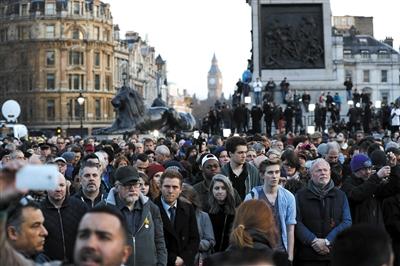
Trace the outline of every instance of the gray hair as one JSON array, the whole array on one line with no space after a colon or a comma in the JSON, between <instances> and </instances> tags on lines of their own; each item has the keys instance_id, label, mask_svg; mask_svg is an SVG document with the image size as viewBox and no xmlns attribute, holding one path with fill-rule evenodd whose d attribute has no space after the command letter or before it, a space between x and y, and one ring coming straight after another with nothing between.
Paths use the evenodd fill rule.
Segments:
<instances>
[{"instance_id":1,"label":"gray hair","mask_svg":"<svg viewBox=\"0 0 400 266\"><path fill-rule=\"evenodd\" d=\"M313 161L309 170L310 174L311 174L316 166L320 164L324 164L328 165L328 166L330 170L330 166L329 164L326 160L322 158L319 158Z\"/></svg>"},{"instance_id":2,"label":"gray hair","mask_svg":"<svg viewBox=\"0 0 400 266\"><path fill-rule=\"evenodd\" d=\"M258 143L253 144L252 148L256 151L257 154L262 153L264 151L265 153L265 146L263 144L256 142Z\"/></svg>"},{"instance_id":3,"label":"gray hair","mask_svg":"<svg viewBox=\"0 0 400 266\"><path fill-rule=\"evenodd\" d=\"M155 152L168 157L170 156L170 152L169 148L165 145L160 145L156 147Z\"/></svg>"},{"instance_id":4,"label":"gray hair","mask_svg":"<svg viewBox=\"0 0 400 266\"><path fill-rule=\"evenodd\" d=\"M337 150L338 152L340 151L340 147L338 143L334 141L332 142L328 142L326 147L326 151L325 155L326 155L332 150Z\"/></svg>"}]
</instances>

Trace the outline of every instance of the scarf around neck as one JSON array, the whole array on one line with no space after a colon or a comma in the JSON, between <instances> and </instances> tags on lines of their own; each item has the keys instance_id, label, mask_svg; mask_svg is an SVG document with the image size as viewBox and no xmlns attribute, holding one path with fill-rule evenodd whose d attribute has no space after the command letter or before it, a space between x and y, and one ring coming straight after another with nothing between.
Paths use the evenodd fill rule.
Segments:
<instances>
[{"instance_id":1,"label":"scarf around neck","mask_svg":"<svg viewBox=\"0 0 400 266\"><path fill-rule=\"evenodd\" d=\"M329 192L331 190L334 188L334 183L331 179L327 185L325 187L321 188L315 185L313 181L311 180L308 181L308 185L307 186L310 191L314 194L321 199L325 198L326 196Z\"/></svg>"}]
</instances>

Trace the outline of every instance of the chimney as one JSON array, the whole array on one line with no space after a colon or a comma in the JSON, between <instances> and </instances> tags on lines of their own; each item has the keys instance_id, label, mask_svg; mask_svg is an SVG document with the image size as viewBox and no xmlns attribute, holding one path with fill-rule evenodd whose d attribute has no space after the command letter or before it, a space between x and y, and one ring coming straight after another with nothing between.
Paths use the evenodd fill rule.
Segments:
<instances>
[{"instance_id":1,"label":"chimney","mask_svg":"<svg viewBox=\"0 0 400 266\"><path fill-rule=\"evenodd\" d=\"M388 45L392 47L393 49L393 38L391 37L386 37L384 41L383 42Z\"/></svg>"}]
</instances>

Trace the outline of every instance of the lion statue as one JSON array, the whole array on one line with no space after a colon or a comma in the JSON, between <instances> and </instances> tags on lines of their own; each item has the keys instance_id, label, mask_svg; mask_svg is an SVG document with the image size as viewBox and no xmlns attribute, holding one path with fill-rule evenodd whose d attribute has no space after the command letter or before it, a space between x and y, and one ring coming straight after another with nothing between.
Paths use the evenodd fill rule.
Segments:
<instances>
[{"instance_id":1,"label":"lion statue","mask_svg":"<svg viewBox=\"0 0 400 266\"><path fill-rule=\"evenodd\" d=\"M194 129L196 123L194 117L189 113L178 112L174 109L166 106L157 106L146 109L142 96L134 89L129 87L123 86L118 92L111 102L116 111L116 119L111 127L93 131L94 134L117 134L135 131L136 130L144 131L149 130L156 130L166 131L170 129L178 131L181 130L186 131L190 131Z\"/></svg>"}]
</instances>

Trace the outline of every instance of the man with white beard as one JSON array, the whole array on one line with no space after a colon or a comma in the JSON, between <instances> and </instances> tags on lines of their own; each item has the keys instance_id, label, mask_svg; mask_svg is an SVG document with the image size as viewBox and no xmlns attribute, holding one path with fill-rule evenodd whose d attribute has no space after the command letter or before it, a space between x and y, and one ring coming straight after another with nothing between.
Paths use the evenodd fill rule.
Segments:
<instances>
[{"instance_id":1,"label":"man with white beard","mask_svg":"<svg viewBox=\"0 0 400 266\"><path fill-rule=\"evenodd\" d=\"M127 224L128 236L133 252L128 260L127 265L151 265L158 266L167 264L167 251L164 239L163 225L159 208L145 196L141 194L140 189L143 184L140 182L138 170L131 166L119 167L115 172L115 188L111 189L106 201L99 205L114 205L123 215Z\"/></svg>"}]
</instances>

